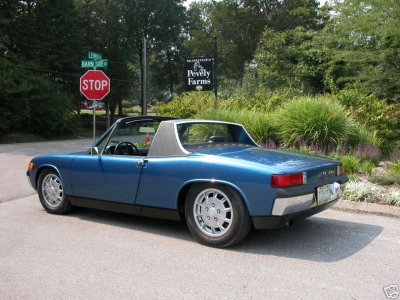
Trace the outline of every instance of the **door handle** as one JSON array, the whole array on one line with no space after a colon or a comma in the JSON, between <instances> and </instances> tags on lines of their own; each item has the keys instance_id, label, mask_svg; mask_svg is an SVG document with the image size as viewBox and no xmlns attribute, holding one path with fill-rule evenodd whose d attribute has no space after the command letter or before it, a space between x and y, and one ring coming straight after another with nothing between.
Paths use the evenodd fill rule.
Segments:
<instances>
[{"instance_id":1,"label":"door handle","mask_svg":"<svg viewBox=\"0 0 400 300\"><path fill-rule=\"evenodd\" d=\"M142 167L146 166L147 162L147 160L141 159L143 160L139 160L136 162L136 166L138 167Z\"/></svg>"}]
</instances>

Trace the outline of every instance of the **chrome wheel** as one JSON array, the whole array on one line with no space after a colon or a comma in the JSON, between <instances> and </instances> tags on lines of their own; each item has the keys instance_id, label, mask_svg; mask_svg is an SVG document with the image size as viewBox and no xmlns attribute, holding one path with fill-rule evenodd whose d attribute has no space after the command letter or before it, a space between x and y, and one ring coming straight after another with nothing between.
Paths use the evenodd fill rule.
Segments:
<instances>
[{"instance_id":1,"label":"chrome wheel","mask_svg":"<svg viewBox=\"0 0 400 300\"><path fill-rule=\"evenodd\" d=\"M233 213L231 201L220 189L210 188L199 193L194 202L193 209L193 214L195 222L200 231L209 236L214 237L218 237L224 235L228 231L232 224L233 218Z\"/></svg>"},{"instance_id":2,"label":"chrome wheel","mask_svg":"<svg viewBox=\"0 0 400 300\"><path fill-rule=\"evenodd\" d=\"M42 182L42 192L43 198L48 206L51 208L57 208L62 204L63 196L63 188L62 183L60 179L57 175L53 174L47 174L44 178Z\"/></svg>"}]
</instances>

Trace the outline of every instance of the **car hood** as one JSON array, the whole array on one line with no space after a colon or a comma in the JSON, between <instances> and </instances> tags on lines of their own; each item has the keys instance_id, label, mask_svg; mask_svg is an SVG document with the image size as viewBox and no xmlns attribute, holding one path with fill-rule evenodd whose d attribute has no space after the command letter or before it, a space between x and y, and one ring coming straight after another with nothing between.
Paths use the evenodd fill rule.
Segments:
<instances>
[{"instance_id":1,"label":"car hood","mask_svg":"<svg viewBox=\"0 0 400 300\"><path fill-rule=\"evenodd\" d=\"M314 155L310 155L298 152L287 151L259 148L261 147L217 147L192 153L195 155L211 155L243 161L265 165L272 169L287 173L299 172L317 168L333 166L339 165L340 163L334 160L327 158Z\"/></svg>"}]
</instances>

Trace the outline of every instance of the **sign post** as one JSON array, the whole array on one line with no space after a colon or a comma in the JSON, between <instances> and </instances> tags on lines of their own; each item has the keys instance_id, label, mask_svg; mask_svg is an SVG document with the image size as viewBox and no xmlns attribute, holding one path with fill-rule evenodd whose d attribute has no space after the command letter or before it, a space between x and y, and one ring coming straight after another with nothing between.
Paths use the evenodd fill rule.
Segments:
<instances>
[{"instance_id":1,"label":"sign post","mask_svg":"<svg viewBox=\"0 0 400 300\"><path fill-rule=\"evenodd\" d=\"M93 136L94 142L96 141L95 132L96 100L102 100L110 91L110 80L102 71L98 70L88 70L80 79L80 90L83 95L89 100L93 100Z\"/></svg>"}]
</instances>

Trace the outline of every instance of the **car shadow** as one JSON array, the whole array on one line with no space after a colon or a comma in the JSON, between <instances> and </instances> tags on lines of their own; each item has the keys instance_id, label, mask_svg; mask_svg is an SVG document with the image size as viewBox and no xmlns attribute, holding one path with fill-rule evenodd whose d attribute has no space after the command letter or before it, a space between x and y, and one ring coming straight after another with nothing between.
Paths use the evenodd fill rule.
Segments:
<instances>
[{"instance_id":1,"label":"car shadow","mask_svg":"<svg viewBox=\"0 0 400 300\"><path fill-rule=\"evenodd\" d=\"M245 243L236 246L233 250L248 253L270 255L314 261L319 262L337 262L353 255L368 245L383 231L383 227L375 225L345 221L314 216L304 220L301 220L290 227L273 230L253 230L249 235Z\"/></svg>"},{"instance_id":2,"label":"car shadow","mask_svg":"<svg viewBox=\"0 0 400 300\"><path fill-rule=\"evenodd\" d=\"M345 221L314 216L296 223L292 227L272 230L252 230L244 241L239 245L224 250L253 254L278 256L320 262L336 262L352 256L372 242L383 231L383 227L375 225ZM83 220L131 229L188 241L194 241L184 222L179 222L142 217L84 208L79 208L68 216L77 217Z\"/></svg>"}]
</instances>

